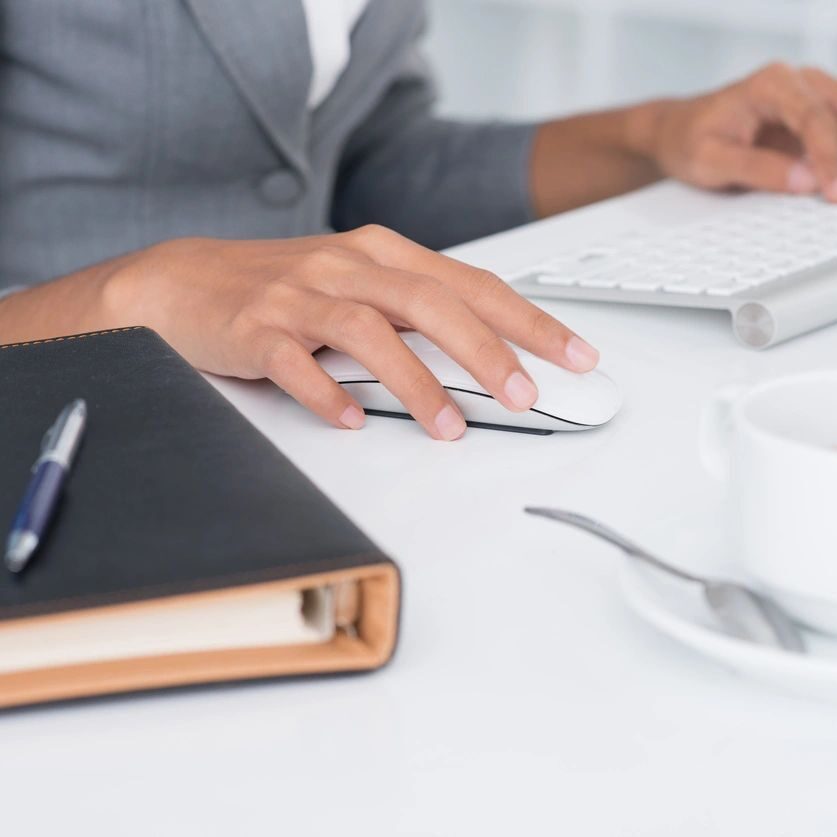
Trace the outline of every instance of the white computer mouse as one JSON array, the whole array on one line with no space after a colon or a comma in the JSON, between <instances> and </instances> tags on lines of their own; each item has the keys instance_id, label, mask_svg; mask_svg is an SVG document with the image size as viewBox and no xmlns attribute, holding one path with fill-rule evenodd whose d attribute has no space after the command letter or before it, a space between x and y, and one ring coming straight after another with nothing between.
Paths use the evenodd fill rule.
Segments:
<instances>
[{"instance_id":1,"label":"white computer mouse","mask_svg":"<svg viewBox=\"0 0 837 837\"><path fill-rule=\"evenodd\" d=\"M581 374L566 370L527 352L514 347L522 363L538 387L539 398L533 407L522 413L511 412L491 396L472 376L425 337L415 332L403 332L399 335L451 394L469 425L513 431L546 434L558 431L582 430L602 426L615 416L621 405L621 396L616 386L608 376L597 370ZM336 382L344 386L368 413L402 418L409 417L403 405L369 371L347 354L326 348L315 356L323 368Z\"/></svg>"}]
</instances>

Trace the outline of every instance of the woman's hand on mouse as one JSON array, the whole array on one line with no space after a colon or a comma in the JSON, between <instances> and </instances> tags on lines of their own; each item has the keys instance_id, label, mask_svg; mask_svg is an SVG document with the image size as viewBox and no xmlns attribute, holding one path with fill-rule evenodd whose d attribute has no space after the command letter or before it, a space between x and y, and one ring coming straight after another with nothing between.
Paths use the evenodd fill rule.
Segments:
<instances>
[{"instance_id":1,"label":"woman's hand on mouse","mask_svg":"<svg viewBox=\"0 0 837 837\"><path fill-rule=\"evenodd\" d=\"M506 340L568 369L584 373L597 364L598 352L543 310L524 299L494 275L422 247L385 228L370 225L347 233L282 240L238 241L187 239L170 241L20 293L0 302L0 331L6 339L28 339L39 336L135 324L151 326L195 366L206 371L243 378L269 378L305 406L337 427L358 428L365 422L362 407L321 369L312 353L324 345L349 353L373 373L405 406L433 438L453 440L465 432L464 418L448 393L397 334L397 327L415 328L466 369L503 405L514 412L529 409L537 398L537 388Z\"/></svg>"}]
</instances>

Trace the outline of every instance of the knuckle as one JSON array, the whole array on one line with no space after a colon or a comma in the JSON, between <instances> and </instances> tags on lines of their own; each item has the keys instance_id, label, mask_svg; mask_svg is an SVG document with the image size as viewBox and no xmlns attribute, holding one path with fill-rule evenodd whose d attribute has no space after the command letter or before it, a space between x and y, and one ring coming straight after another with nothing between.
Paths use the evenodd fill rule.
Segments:
<instances>
[{"instance_id":1,"label":"knuckle","mask_svg":"<svg viewBox=\"0 0 837 837\"><path fill-rule=\"evenodd\" d=\"M409 296L409 307L412 312L442 308L449 304L453 295L440 281L432 277L420 277L414 280Z\"/></svg>"},{"instance_id":2,"label":"knuckle","mask_svg":"<svg viewBox=\"0 0 837 837\"><path fill-rule=\"evenodd\" d=\"M394 231L380 224L372 223L359 227L351 233L353 237L363 242L367 242L372 245L380 245L394 240L400 237Z\"/></svg>"},{"instance_id":3,"label":"knuckle","mask_svg":"<svg viewBox=\"0 0 837 837\"><path fill-rule=\"evenodd\" d=\"M563 331L563 326L543 309L537 308L532 316L531 327L531 334L534 339L550 338Z\"/></svg>"},{"instance_id":4,"label":"knuckle","mask_svg":"<svg viewBox=\"0 0 837 837\"><path fill-rule=\"evenodd\" d=\"M506 289L505 283L495 274L485 269L478 269L473 275L471 279L471 287L474 297L479 300L485 302L490 302L497 299Z\"/></svg>"},{"instance_id":5,"label":"knuckle","mask_svg":"<svg viewBox=\"0 0 837 837\"><path fill-rule=\"evenodd\" d=\"M505 357L510 360L511 351L505 341L496 334L492 333L483 338L476 347L474 351L474 359L478 362L491 360L496 362L498 356Z\"/></svg>"},{"instance_id":6,"label":"knuckle","mask_svg":"<svg viewBox=\"0 0 837 837\"><path fill-rule=\"evenodd\" d=\"M794 70L788 63L780 60L775 60L768 63L761 72L762 75L773 80L785 78L792 74Z\"/></svg>"},{"instance_id":7,"label":"knuckle","mask_svg":"<svg viewBox=\"0 0 837 837\"><path fill-rule=\"evenodd\" d=\"M441 389L441 385L437 379L425 367L415 373L407 379L405 390L409 398L419 400L424 396L437 392Z\"/></svg>"},{"instance_id":8,"label":"knuckle","mask_svg":"<svg viewBox=\"0 0 837 837\"><path fill-rule=\"evenodd\" d=\"M286 378L293 373L298 363L298 347L288 338L280 337L271 341L264 352L262 360L262 369L271 377L277 377Z\"/></svg>"},{"instance_id":9,"label":"knuckle","mask_svg":"<svg viewBox=\"0 0 837 837\"><path fill-rule=\"evenodd\" d=\"M229 317L228 324L232 334L238 335L239 339L245 339L250 335L276 319L276 312L286 310L295 304L301 295L300 290L283 282L254 281L246 291L239 306Z\"/></svg>"},{"instance_id":10,"label":"knuckle","mask_svg":"<svg viewBox=\"0 0 837 837\"><path fill-rule=\"evenodd\" d=\"M329 240L317 246L316 251L324 257L341 258L347 258L351 256L351 251L344 247Z\"/></svg>"},{"instance_id":11,"label":"knuckle","mask_svg":"<svg viewBox=\"0 0 837 837\"><path fill-rule=\"evenodd\" d=\"M307 294L305 290L283 281L272 281L261 284L257 291L250 298L248 307L259 317L266 318L270 309L285 310L296 303Z\"/></svg>"},{"instance_id":12,"label":"knuckle","mask_svg":"<svg viewBox=\"0 0 837 837\"><path fill-rule=\"evenodd\" d=\"M367 343L379 335L383 327L387 325L385 318L377 311L369 306L356 304L339 306L337 314L336 331L341 340L354 345Z\"/></svg>"},{"instance_id":13,"label":"knuckle","mask_svg":"<svg viewBox=\"0 0 837 837\"><path fill-rule=\"evenodd\" d=\"M227 324L227 332L234 342L239 343L245 343L249 340L250 336L260 329L264 324L258 307L250 305L245 305L230 315Z\"/></svg>"},{"instance_id":14,"label":"knuckle","mask_svg":"<svg viewBox=\"0 0 837 837\"><path fill-rule=\"evenodd\" d=\"M268 297L270 301L282 301L295 299L305 294L304 289L300 288L285 281L277 280L270 280L261 284L261 292Z\"/></svg>"},{"instance_id":15,"label":"knuckle","mask_svg":"<svg viewBox=\"0 0 837 837\"><path fill-rule=\"evenodd\" d=\"M789 65L781 61L773 61L753 73L748 80L750 85L754 92L762 94L768 95L775 91L777 87L781 87L788 79L794 71Z\"/></svg>"},{"instance_id":16,"label":"knuckle","mask_svg":"<svg viewBox=\"0 0 837 837\"><path fill-rule=\"evenodd\" d=\"M312 376L306 379L299 387L299 394L308 408L323 416L339 416L346 403L349 399L343 390L338 387L333 387L329 381Z\"/></svg>"},{"instance_id":17,"label":"knuckle","mask_svg":"<svg viewBox=\"0 0 837 837\"><path fill-rule=\"evenodd\" d=\"M300 261L302 270L307 273L318 274L331 272L344 265L347 259L345 250L337 246L325 244L319 246L301 256Z\"/></svg>"}]
</instances>

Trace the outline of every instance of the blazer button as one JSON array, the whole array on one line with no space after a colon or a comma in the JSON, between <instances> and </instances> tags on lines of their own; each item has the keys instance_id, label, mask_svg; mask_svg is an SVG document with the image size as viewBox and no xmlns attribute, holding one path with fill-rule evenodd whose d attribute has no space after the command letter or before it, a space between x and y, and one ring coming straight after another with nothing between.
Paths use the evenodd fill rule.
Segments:
<instances>
[{"instance_id":1,"label":"blazer button","mask_svg":"<svg viewBox=\"0 0 837 837\"><path fill-rule=\"evenodd\" d=\"M281 170L270 173L263 178L260 184L261 193L270 202L276 204L288 204L296 201L301 197L303 188L299 179L292 171Z\"/></svg>"}]
</instances>

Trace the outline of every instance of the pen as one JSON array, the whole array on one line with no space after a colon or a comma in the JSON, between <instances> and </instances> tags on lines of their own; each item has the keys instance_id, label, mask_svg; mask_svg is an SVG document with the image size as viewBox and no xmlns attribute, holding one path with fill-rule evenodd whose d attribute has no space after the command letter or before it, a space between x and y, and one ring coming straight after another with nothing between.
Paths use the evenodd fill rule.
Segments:
<instances>
[{"instance_id":1,"label":"pen","mask_svg":"<svg viewBox=\"0 0 837 837\"><path fill-rule=\"evenodd\" d=\"M26 565L42 540L55 511L65 480L69 473L85 428L87 412L85 400L76 399L65 407L44 437L40 455L33 466L31 477L13 522L6 546L5 561L7 568L12 572L20 572Z\"/></svg>"}]
</instances>

